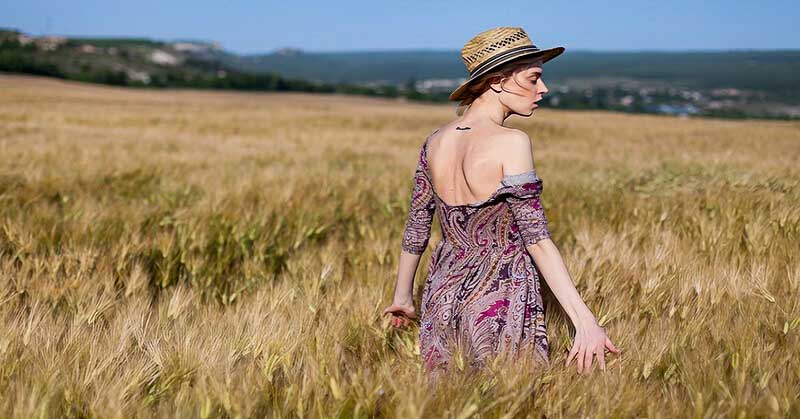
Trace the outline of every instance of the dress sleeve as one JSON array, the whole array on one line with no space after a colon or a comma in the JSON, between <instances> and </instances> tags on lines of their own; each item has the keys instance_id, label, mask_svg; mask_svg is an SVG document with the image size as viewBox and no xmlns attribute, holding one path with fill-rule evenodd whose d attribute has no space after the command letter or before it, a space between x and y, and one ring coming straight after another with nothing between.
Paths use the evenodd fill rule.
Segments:
<instances>
[{"instance_id":1,"label":"dress sleeve","mask_svg":"<svg viewBox=\"0 0 800 419\"><path fill-rule=\"evenodd\" d=\"M424 156L424 145L420 152L420 156L413 180L414 184L410 199L409 212L405 227L402 243L402 249L410 253L419 255L423 253L427 246L431 233L431 226L435 210L435 204L434 195L430 180L427 171L427 165Z\"/></svg>"},{"instance_id":2,"label":"dress sleeve","mask_svg":"<svg viewBox=\"0 0 800 419\"><path fill-rule=\"evenodd\" d=\"M518 175L514 175L504 178L503 185L508 191L507 201L523 241L526 246L533 244L551 236L548 226L548 222L541 201L541 197L543 182L532 170Z\"/></svg>"}]
</instances>

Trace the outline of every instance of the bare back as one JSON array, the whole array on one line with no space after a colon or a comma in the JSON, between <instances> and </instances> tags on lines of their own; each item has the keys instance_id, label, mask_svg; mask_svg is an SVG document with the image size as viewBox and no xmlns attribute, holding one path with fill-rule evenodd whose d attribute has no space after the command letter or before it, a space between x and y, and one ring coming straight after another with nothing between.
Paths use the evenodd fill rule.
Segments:
<instances>
[{"instance_id":1,"label":"bare back","mask_svg":"<svg viewBox=\"0 0 800 419\"><path fill-rule=\"evenodd\" d=\"M477 126L471 125L469 129L455 129L462 126L455 121L442 127L429 138L426 149L428 168L435 192L443 202L451 206L456 206L475 203L486 200L495 192L504 176L503 169L503 137L516 130L498 126Z\"/></svg>"}]
</instances>

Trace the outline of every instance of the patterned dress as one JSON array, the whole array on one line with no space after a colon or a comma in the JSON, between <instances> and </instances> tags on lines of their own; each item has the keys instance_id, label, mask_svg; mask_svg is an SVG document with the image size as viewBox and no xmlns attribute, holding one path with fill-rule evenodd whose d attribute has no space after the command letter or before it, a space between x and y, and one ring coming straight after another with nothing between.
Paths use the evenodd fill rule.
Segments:
<instances>
[{"instance_id":1,"label":"patterned dress","mask_svg":"<svg viewBox=\"0 0 800 419\"><path fill-rule=\"evenodd\" d=\"M401 249L414 254L422 254L427 247L434 213L438 214L443 239L436 244L431 259L429 272L425 281L420 310L420 350L426 371L430 372L437 367L448 368L455 344L462 344L471 366L481 366L490 355L530 353L545 367L550 366L548 340L540 288L540 277L526 246L551 236L541 202L542 181L533 170L523 173L504 177L493 194L481 202L459 205L449 205L442 201L432 186L426 155L427 145L432 133L421 146Z\"/></svg>"}]
</instances>

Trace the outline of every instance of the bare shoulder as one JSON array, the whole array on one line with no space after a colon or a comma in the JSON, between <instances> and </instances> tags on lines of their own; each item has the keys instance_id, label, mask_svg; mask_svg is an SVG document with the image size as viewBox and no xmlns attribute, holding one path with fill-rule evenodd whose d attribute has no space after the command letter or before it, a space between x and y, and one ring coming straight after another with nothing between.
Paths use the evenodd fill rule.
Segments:
<instances>
[{"instance_id":1,"label":"bare shoulder","mask_svg":"<svg viewBox=\"0 0 800 419\"><path fill-rule=\"evenodd\" d=\"M533 152L531 140L526 132L516 129L508 129L508 131L503 133L500 145L502 149L501 162L504 175L518 174L529 171L534 170L533 161Z\"/></svg>"},{"instance_id":2,"label":"bare shoulder","mask_svg":"<svg viewBox=\"0 0 800 419\"><path fill-rule=\"evenodd\" d=\"M436 142L436 138L443 136L445 132L449 131L453 123L454 122L448 122L436 128L429 134L428 139L429 142Z\"/></svg>"},{"instance_id":3,"label":"bare shoulder","mask_svg":"<svg viewBox=\"0 0 800 419\"><path fill-rule=\"evenodd\" d=\"M505 132L502 139L507 152L515 153L532 154L532 149L531 140L527 133L521 130L511 128L506 132Z\"/></svg>"}]
</instances>

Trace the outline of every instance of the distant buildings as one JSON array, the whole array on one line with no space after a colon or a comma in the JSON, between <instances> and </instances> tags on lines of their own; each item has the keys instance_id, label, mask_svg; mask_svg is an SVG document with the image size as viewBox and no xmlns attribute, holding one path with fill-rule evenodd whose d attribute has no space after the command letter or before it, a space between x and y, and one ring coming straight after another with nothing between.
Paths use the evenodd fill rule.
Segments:
<instances>
[{"instance_id":1,"label":"distant buildings","mask_svg":"<svg viewBox=\"0 0 800 419\"><path fill-rule=\"evenodd\" d=\"M159 49L155 49L150 53L149 57L150 61L160 65L176 66L182 62L182 60L175 56L169 53Z\"/></svg>"},{"instance_id":2,"label":"distant buildings","mask_svg":"<svg viewBox=\"0 0 800 419\"><path fill-rule=\"evenodd\" d=\"M16 38L20 45L26 46L24 45L34 44L39 49L43 51L54 51L67 42L67 38L58 36L31 37L20 33Z\"/></svg>"},{"instance_id":3,"label":"distant buildings","mask_svg":"<svg viewBox=\"0 0 800 419\"><path fill-rule=\"evenodd\" d=\"M431 93L435 91L446 90L453 90L467 79L462 78L460 79L429 79L417 81L415 84L415 88L419 91L425 93Z\"/></svg>"},{"instance_id":4,"label":"distant buildings","mask_svg":"<svg viewBox=\"0 0 800 419\"><path fill-rule=\"evenodd\" d=\"M658 104L645 107L646 110L656 113L668 114L677 115L691 115L699 113L700 111L697 107L691 104L674 105L664 104Z\"/></svg>"},{"instance_id":5,"label":"distant buildings","mask_svg":"<svg viewBox=\"0 0 800 419\"><path fill-rule=\"evenodd\" d=\"M193 53L197 53L213 51L221 49L220 43L215 42L191 42L187 41L185 42L177 42L170 44L170 47L176 51L181 52Z\"/></svg>"},{"instance_id":6,"label":"distant buildings","mask_svg":"<svg viewBox=\"0 0 800 419\"><path fill-rule=\"evenodd\" d=\"M695 89L656 82L645 86L646 81L622 81L616 82L585 80L567 80L562 82L551 82L551 92L546 96L547 106L563 108L602 109L675 115L680 116L703 115L730 115L741 114L744 108L748 113L753 111L747 107L747 99L753 99L753 93L741 89L733 88ZM434 78L414 81L414 87L418 93L441 95L450 92L465 80L464 78ZM776 105L764 114L797 117L798 108ZM396 84L397 89L404 90L408 85ZM377 86L382 83L375 81L367 85Z\"/></svg>"}]
</instances>

